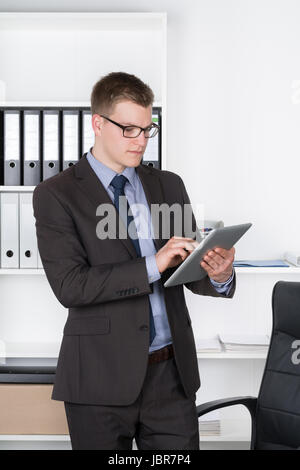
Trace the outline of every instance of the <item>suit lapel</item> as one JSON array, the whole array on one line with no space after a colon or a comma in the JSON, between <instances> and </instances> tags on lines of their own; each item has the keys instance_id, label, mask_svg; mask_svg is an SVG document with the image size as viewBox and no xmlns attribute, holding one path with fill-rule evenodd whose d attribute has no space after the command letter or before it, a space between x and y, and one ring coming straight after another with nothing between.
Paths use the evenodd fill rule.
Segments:
<instances>
[{"instance_id":1,"label":"suit lapel","mask_svg":"<svg viewBox=\"0 0 300 470\"><path fill-rule=\"evenodd\" d=\"M119 218L117 211L108 194L105 188L91 167L86 157L85 153L82 158L74 166L74 170L77 184L96 208L101 204L110 204L115 212L116 217L117 233L119 233L119 223L121 223L123 230L126 230L125 226ZM142 184L150 209L151 211L151 204L161 204L163 201L163 195L161 185L159 178L151 173L151 169L148 167L143 165L139 165L136 170ZM137 257L137 255L133 244L128 235L125 239L120 238L119 241L122 242L132 257ZM164 243L158 238L153 240L157 250L159 250ZM154 227L154 233L160 233L156 232Z\"/></svg>"},{"instance_id":2,"label":"suit lapel","mask_svg":"<svg viewBox=\"0 0 300 470\"><path fill-rule=\"evenodd\" d=\"M161 204L166 201L164 201L163 191L159 177L152 173L152 169L147 166L143 165L139 165L136 169L138 175L141 181L146 197L149 207L151 213L151 204ZM159 235L157 238L153 238L153 241L157 250L157 251L163 246L164 242ZM157 225L158 221L152 219L154 234L160 234L159 228Z\"/></svg>"},{"instance_id":3,"label":"suit lapel","mask_svg":"<svg viewBox=\"0 0 300 470\"><path fill-rule=\"evenodd\" d=\"M115 212L116 222L116 228L118 234L119 232L119 224L122 223L123 233L127 231L122 221L123 220L119 221L119 217L117 211L108 194L105 188L91 167L86 157L85 153L76 165L74 165L75 174L76 178L76 182L80 188L85 194L91 202L95 207L95 216L96 214L96 208L101 204L109 204ZM137 255L133 244L128 235L125 239L119 238L120 242L122 242L132 257L137 257ZM101 215L100 218L101 221Z\"/></svg>"}]
</instances>

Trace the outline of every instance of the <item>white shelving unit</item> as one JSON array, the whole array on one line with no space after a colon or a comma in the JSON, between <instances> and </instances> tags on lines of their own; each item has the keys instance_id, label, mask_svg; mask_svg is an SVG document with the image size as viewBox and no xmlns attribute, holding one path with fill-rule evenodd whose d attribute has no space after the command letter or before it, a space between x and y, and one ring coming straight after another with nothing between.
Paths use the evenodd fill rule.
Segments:
<instances>
[{"instance_id":1,"label":"white shelving unit","mask_svg":"<svg viewBox=\"0 0 300 470\"><path fill-rule=\"evenodd\" d=\"M0 50L1 73L0 78L0 91L0 106L89 106L92 87L101 76L113 71L124 71L135 74L151 86L155 95L155 105L162 105L162 166L166 168L166 98L167 42L166 38L167 26L167 17L165 13L99 13L95 12L71 13L52 13L0 13L0 42L3 46ZM20 69L22 69L22 79L20 79Z\"/></svg>"},{"instance_id":2,"label":"white shelving unit","mask_svg":"<svg viewBox=\"0 0 300 470\"><path fill-rule=\"evenodd\" d=\"M166 98L167 42L166 38L167 26L166 13L90 13L0 13L0 106L13 107L56 106L89 107L92 87L100 77L113 71L122 71L135 74L150 85L156 97L153 106L162 106L162 127L161 134L162 152L161 159L163 168L167 168L166 155ZM26 357L35 356L48 356L57 357L61 340L63 328L67 317L67 310L58 302L50 288L43 269L0 269L0 290L1 304L0 327L0 350L9 358L19 353ZM71 448L69 436L49 435L0 435L0 448L51 448ZM0 186L0 192L33 192L34 186Z\"/></svg>"}]
</instances>

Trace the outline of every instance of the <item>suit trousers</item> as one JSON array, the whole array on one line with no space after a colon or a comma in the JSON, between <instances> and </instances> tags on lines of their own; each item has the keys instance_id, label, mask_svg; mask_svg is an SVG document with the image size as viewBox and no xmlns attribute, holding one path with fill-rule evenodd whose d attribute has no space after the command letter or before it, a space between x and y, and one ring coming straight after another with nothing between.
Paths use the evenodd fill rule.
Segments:
<instances>
[{"instance_id":1,"label":"suit trousers","mask_svg":"<svg viewBox=\"0 0 300 470\"><path fill-rule=\"evenodd\" d=\"M72 446L73 450L95 449L100 450L132 450L133 439L135 439L138 450L199 450L199 433L195 399L196 395L186 398L178 373L174 356L166 360L148 365L144 382L140 393L136 401L127 406L115 406L80 404L64 402Z\"/></svg>"}]
</instances>

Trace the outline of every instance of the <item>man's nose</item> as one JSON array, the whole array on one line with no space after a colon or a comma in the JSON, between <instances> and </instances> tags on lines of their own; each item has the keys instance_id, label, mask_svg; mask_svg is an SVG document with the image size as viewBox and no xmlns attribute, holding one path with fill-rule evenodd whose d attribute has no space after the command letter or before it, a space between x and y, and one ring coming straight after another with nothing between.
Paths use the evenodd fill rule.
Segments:
<instances>
[{"instance_id":1,"label":"man's nose","mask_svg":"<svg viewBox=\"0 0 300 470\"><path fill-rule=\"evenodd\" d=\"M139 136L136 137L135 140L139 145L144 146L146 145L147 141L147 139L145 137L144 131L142 131Z\"/></svg>"}]
</instances>

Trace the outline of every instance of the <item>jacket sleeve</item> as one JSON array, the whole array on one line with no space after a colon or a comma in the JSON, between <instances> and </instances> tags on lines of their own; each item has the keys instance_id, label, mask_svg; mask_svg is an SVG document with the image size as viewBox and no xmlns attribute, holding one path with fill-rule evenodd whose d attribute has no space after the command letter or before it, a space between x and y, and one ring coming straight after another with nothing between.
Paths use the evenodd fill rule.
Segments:
<instances>
[{"instance_id":1,"label":"jacket sleeve","mask_svg":"<svg viewBox=\"0 0 300 470\"><path fill-rule=\"evenodd\" d=\"M202 279L198 281L194 281L183 284L190 290L194 293L200 295L205 295L215 297L232 298L234 294L236 286L236 275L234 271L234 276L232 282L229 293L228 294L220 293L215 289L207 275ZM189 204L190 206L190 200L188 195L184 184L181 178L179 176L181 189L183 200L183 204ZM192 231L194 234L199 231L196 225L195 215L192 211ZM185 233L184 237L190 237L193 234Z\"/></svg>"},{"instance_id":2,"label":"jacket sleeve","mask_svg":"<svg viewBox=\"0 0 300 470\"><path fill-rule=\"evenodd\" d=\"M36 229L39 252L48 281L55 295L61 304L67 308L78 307L143 295L151 293L152 289L149 281L144 257L139 257L124 262L91 266L88 261L86 251L82 243L74 222L72 216L58 199L51 188L43 183L35 188L33 195L33 208L36 221Z\"/></svg>"}]
</instances>

